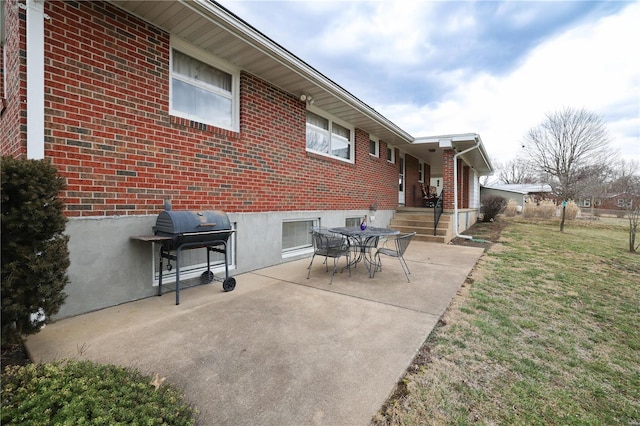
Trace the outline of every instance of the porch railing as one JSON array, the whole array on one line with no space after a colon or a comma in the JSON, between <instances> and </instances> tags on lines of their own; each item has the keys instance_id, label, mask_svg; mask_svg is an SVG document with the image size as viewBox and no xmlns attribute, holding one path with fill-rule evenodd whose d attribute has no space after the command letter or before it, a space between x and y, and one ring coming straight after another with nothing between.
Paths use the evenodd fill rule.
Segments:
<instances>
[{"instance_id":1,"label":"porch railing","mask_svg":"<svg viewBox=\"0 0 640 426\"><path fill-rule=\"evenodd\" d=\"M437 229L439 221L440 218L443 212L443 205L444 189L443 189L440 194L434 207L434 228L433 235L437 237Z\"/></svg>"}]
</instances>

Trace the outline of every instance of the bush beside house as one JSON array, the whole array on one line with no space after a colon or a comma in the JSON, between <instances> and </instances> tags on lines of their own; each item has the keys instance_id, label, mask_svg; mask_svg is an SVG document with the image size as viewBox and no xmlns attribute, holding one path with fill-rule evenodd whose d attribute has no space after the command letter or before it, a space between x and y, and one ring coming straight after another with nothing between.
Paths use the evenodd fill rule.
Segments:
<instances>
[{"instance_id":1,"label":"bush beside house","mask_svg":"<svg viewBox=\"0 0 640 426\"><path fill-rule=\"evenodd\" d=\"M488 196L483 201L483 222L490 222L494 220L498 214L502 213L507 205L507 201L503 197L499 196Z\"/></svg>"},{"instance_id":2,"label":"bush beside house","mask_svg":"<svg viewBox=\"0 0 640 426\"><path fill-rule=\"evenodd\" d=\"M67 219L63 213L63 201L57 197L65 186L64 178L58 176L56 168L44 160L24 160L3 156L1 166L1 230L2 346L21 343L22 336L37 333L49 317L57 313L66 296L62 291L68 282L67 272L70 263L67 245L69 237L64 234Z\"/></svg>"}]
</instances>

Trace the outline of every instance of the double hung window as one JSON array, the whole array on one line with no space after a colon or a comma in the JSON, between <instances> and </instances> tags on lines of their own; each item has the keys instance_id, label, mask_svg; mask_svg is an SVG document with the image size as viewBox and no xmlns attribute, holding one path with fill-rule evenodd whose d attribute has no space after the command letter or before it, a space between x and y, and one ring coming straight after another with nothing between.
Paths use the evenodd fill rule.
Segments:
<instances>
[{"instance_id":1,"label":"double hung window","mask_svg":"<svg viewBox=\"0 0 640 426\"><path fill-rule=\"evenodd\" d=\"M171 89L170 104L171 114L198 122L232 130L237 130L237 75L212 65L206 58L201 55L197 58L189 55L180 50L172 49L171 64Z\"/></svg>"},{"instance_id":2,"label":"double hung window","mask_svg":"<svg viewBox=\"0 0 640 426\"><path fill-rule=\"evenodd\" d=\"M353 155L353 143L352 139L353 131L346 126L339 124L333 120L324 117L307 110L306 127L306 150L346 161L352 161Z\"/></svg>"}]
</instances>

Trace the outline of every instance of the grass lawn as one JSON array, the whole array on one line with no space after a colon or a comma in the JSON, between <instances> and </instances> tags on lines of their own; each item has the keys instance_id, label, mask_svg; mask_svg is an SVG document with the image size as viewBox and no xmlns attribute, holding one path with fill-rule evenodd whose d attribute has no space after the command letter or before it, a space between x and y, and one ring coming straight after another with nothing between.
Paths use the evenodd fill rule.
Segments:
<instances>
[{"instance_id":1,"label":"grass lawn","mask_svg":"<svg viewBox=\"0 0 640 426\"><path fill-rule=\"evenodd\" d=\"M424 424L640 425L640 255L628 253L628 227L601 223L568 222L564 233L560 233L558 222L528 222L516 219L500 219L507 222L497 243L493 244L481 259L472 275L473 280L462 288L421 352L428 352L428 360L419 367L410 369L402 381L402 392L390 399L375 420L374 424ZM491 233L478 223L473 235L481 238Z\"/></svg>"}]
</instances>

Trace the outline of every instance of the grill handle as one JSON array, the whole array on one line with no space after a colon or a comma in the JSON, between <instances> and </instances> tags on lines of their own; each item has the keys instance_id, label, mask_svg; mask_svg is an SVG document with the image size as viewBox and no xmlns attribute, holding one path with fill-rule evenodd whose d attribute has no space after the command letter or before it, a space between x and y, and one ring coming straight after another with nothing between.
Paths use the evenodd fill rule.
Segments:
<instances>
[{"instance_id":1,"label":"grill handle","mask_svg":"<svg viewBox=\"0 0 640 426\"><path fill-rule=\"evenodd\" d=\"M202 227L214 227L218 224L214 223L201 223L197 226Z\"/></svg>"}]
</instances>

